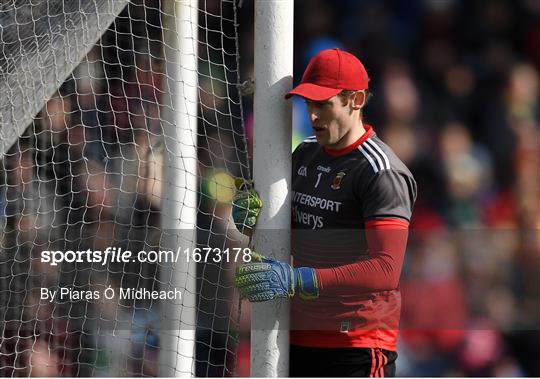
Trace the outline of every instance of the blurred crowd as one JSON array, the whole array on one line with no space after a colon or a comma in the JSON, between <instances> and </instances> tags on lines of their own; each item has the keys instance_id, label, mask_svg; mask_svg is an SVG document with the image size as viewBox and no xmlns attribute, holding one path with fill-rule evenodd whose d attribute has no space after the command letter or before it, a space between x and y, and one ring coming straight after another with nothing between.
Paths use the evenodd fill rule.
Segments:
<instances>
[{"instance_id":1,"label":"blurred crowd","mask_svg":"<svg viewBox=\"0 0 540 379\"><path fill-rule=\"evenodd\" d=\"M295 41L294 80L297 84L310 58L322 49L337 47L350 51L362 60L370 76L370 87L373 97L365 108L364 119L410 168L418 183L418 197L412 221L410 239L402 279L403 309L397 375L409 376L539 376L540 367L534 353L540 348L540 102L539 94L540 50L540 2L534 1L384 0L295 0ZM299 99L294 105L293 147L312 132L303 102ZM252 29L246 27L241 38L244 55L253 56ZM252 68L243 63L243 75L250 76ZM251 126L249 111L246 118Z\"/></svg>"},{"instance_id":2,"label":"blurred crowd","mask_svg":"<svg viewBox=\"0 0 540 379\"><path fill-rule=\"evenodd\" d=\"M369 71L372 96L363 117L410 168L417 181L419 190L402 279L403 306L397 375L406 376L540 376L540 364L534 354L540 350L540 43L540 2L533 0L507 1L409 0L295 0L295 43L294 80L298 82L309 59L323 48L339 47L357 54ZM116 24L43 109L28 130L2 160L0 209L2 226L0 271L4 333L0 348L0 375L47 376L153 376L158 374L157 311L153 303L120 301L45 303L31 289L65 284L98 289L106 285L149 288L165 284L156 265L87 266L72 264L54 269L35 258L41 250L119 247L134 250L160 246L163 233L159 222L163 185L164 150L162 117L159 106L165 85L158 6L156 1L139 1L130 7ZM253 3L245 1L239 10L240 76L234 71L236 44L215 30L234 35L215 15L233 17L215 1L201 2L199 97L199 165L198 245L225 247L231 198L217 199L226 185L213 180L219 172L249 177L241 118L245 121L249 148L253 129L252 98L245 95L242 110L234 83L252 78L253 46ZM249 304L238 311L231 284L231 266L203 264L197 266L198 317L196 374L200 376L249 375ZM293 146L312 132L302 101L294 103Z\"/></svg>"}]
</instances>

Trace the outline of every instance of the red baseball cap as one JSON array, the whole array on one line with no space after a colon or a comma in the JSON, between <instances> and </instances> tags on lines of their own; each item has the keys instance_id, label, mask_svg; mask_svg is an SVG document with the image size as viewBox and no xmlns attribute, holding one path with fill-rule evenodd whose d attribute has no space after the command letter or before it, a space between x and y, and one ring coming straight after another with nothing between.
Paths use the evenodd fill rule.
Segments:
<instances>
[{"instance_id":1,"label":"red baseball cap","mask_svg":"<svg viewBox=\"0 0 540 379\"><path fill-rule=\"evenodd\" d=\"M300 84L285 95L286 99L296 95L315 101L321 101L326 100L338 94L343 90L363 90L368 88L369 77L363 65L358 58L351 54L339 49L335 48L321 51L311 59L304 73Z\"/></svg>"}]
</instances>

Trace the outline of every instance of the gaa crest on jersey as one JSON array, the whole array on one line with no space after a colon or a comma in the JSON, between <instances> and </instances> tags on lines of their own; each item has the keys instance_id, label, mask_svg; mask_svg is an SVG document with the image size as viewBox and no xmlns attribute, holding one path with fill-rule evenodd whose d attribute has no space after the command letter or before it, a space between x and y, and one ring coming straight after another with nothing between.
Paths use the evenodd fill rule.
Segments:
<instances>
[{"instance_id":1,"label":"gaa crest on jersey","mask_svg":"<svg viewBox=\"0 0 540 379\"><path fill-rule=\"evenodd\" d=\"M306 166L302 166L298 169L297 173L300 177L301 176L307 177L307 168Z\"/></svg>"},{"instance_id":2,"label":"gaa crest on jersey","mask_svg":"<svg viewBox=\"0 0 540 379\"><path fill-rule=\"evenodd\" d=\"M337 190L341 188L341 183L343 178L346 174L345 172L341 171L337 173L332 182L331 187L333 190Z\"/></svg>"}]
</instances>

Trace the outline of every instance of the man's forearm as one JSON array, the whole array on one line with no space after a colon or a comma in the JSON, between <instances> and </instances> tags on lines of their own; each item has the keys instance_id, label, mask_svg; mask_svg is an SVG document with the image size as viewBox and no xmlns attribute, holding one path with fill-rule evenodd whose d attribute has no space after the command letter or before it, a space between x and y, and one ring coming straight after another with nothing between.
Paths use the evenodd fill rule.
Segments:
<instances>
[{"instance_id":1,"label":"man's forearm","mask_svg":"<svg viewBox=\"0 0 540 379\"><path fill-rule=\"evenodd\" d=\"M366 235L371 258L350 264L331 268L317 268L316 272L320 289L320 295L350 295L367 292L371 293L392 290L398 288L408 236L408 223L404 220L376 220L366 225Z\"/></svg>"}]
</instances>

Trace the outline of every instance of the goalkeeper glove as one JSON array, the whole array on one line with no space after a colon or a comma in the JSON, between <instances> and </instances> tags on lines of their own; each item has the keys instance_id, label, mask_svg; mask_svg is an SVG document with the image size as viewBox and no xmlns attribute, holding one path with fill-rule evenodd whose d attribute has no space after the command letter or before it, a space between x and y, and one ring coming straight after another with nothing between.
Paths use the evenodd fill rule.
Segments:
<instances>
[{"instance_id":1,"label":"goalkeeper glove","mask_svg":"<svg viewBox=\"0 0 540 379\"><path fill-rule=\"evenodd\" d=\"M235 285L239 290L241 297L246 298L251 302L259 302L271 300L278 298L289 298L298 293L302 299L313 299L319 297L319 289L315 269L306 267L294 268L287 263L281 262L263 257L255 253L252 253L252 262L239 266L236 270Z\"/></svg>"},{"instance_id":2,"label":"goalkeeper glove","mask_svg":"<svg viewBox=\"0 0 540 379\"><path fill-rule=\"evenodd\" d=\"M251 183L241 178L235 178L235 184L237 191L233 201L233 206L232 211L233 219L238 230L243 233L247 229L252 229L256 223L262 207L262 201L257 193L251 185Z\"/></svg>"}]
</instances>

